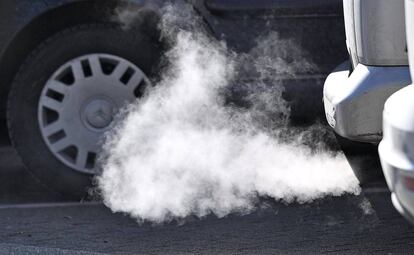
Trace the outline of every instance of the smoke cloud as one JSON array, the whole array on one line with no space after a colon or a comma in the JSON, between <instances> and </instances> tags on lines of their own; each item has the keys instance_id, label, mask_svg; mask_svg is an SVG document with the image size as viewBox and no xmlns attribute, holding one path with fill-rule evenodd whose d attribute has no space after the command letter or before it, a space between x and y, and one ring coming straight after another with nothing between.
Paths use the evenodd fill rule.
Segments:
<instances>
[{"instance_id":1,"label":"smoke cloud","mask_svg":"<svg viewBox=\"0 0 414 255\"><path fill-rule=\"evenodd\" d=\"M290 105L282 98L283 86L270 87L265 84L275 80L275 75L293 75L295 68L313 69L312 65L296 59L288 65L275 53L280 52L293 42L279 40L277 32L258 39L258 46L249 54L236 54L227 48L225 44L209 37L205 32L190 7L167 5L160 24L162 34L172 45L165 56L169 64L158 84L147 91L147 95L125 110L122 121L114 131L108 134L101 163L103 171L96 179L105 204L115 212L128 213L139 221L163 222L192 215L201 217L212 213L220 217L236 212L246 213L254 209L259 197L266 196L289 203L294 202L304 203L327 196L337 196L347 193L358 194L360 190L357 181L343 156L325 151L316 145L316 150L304 145L309 130L296 132L289 125ZM233 84L250 87L251 92L243 97L244 105L238 106L227 99ZM255 82L247 82L248 75L246 71L257 73ZM313 144L317 145L319 141L314 139ZM312 127L317 131L321 127Z\"/></svg>"}]
</instances>

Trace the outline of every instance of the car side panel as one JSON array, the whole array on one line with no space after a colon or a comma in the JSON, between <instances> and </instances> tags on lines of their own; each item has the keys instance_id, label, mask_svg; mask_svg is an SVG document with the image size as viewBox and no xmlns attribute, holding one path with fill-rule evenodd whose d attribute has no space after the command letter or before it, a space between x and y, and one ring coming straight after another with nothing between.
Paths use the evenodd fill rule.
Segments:
<instances>
[{"instance_id":1,"label":"car side panel","mask_svg":"<svg viewBox=\"0 0 414 255\"><path fill-rule=\"evenodd\" d=\"M229 46L239 52L249 52L258 42L273 33L277 33L279 41L292 41L297 47L293 49L286 48L286 50L296 50L300 49L303 56L303 61L313 64L315 68L310 71L305 68L296 71L300 73L327 74L341 62L349 57L346 50L342 0L320 0L316 1L300 0L262 0L258 1L240 0L193 0L194 5L198 8L218 36L226 41Z\"/></svg>"}]
</instances>

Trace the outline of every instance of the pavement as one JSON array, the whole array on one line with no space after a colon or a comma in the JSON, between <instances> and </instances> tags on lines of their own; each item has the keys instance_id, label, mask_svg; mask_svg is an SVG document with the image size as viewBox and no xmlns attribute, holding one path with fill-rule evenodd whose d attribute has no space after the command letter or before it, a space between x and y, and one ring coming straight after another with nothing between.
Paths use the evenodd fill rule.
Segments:
<instances>
[{"instance_id":1,"label":"pavement","mask_svg":"<svg viewBox=\"0 0 414 255\"><path fill-rule=\"evenodd\" d=\"M414 249L414 228L396 212L391 203L389 193L384 185L371 187L358 196L330 197L307 204L292 204L288 205L269 199L264 199L256 210L246 215L233 214L223 218L218 218L212 215L201 219L193 217L158 225L146 223L138 223L127 215L112 212L101 203L66 201L40 184L26 172L15 153L5 140L0 140L0 254L365 254L369 253L384 254L412 254Z\"/></svg>"}]
</instances>

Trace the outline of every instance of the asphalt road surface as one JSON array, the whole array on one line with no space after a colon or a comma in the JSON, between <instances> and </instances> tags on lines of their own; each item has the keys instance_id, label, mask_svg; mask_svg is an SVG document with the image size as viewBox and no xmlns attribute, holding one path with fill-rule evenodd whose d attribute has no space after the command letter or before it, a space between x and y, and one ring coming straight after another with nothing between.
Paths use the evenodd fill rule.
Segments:
<instances>
[{"instance_id":1,"label":"asphalt road surface","mask_svg":"<svg viewBox=\"0 0 414 255\"><path fill-rule=\"evenodd\" d=\"M376 187L359 196L329 197L310 204L299 204L287 205L271 200L265 200L257 210L247 215L231 215L221 219L211 216L201 219L190 217L182 221L159 225L139 224L124 214L114 214L100 203L81 203L64 200L38 183L25 172L14 152L3 139L0 149L0 254L190 254L355 254L414 254L414 228L395 211L390 202L389 194L384 187Z\"/></svg>"}]
</instances>

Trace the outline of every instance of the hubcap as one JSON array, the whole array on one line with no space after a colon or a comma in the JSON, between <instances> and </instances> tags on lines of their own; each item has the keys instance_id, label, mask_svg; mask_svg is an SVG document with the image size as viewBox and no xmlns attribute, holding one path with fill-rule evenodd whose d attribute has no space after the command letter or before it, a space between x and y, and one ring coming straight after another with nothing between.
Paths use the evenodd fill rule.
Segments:
<instances>
[{"instance_id":1,"label":"hubcap","mask_svg":"<svg viewBox=\"0 0 414 255\"><path fill-rule=\"evenodd\" d=\"M144 73L136 66L123 58L106 54L91 54L74 59L63 65L53 74L47 82L42 92L39 100L38 115L40 131L45 142L49 149L56 158L69 167L84 173L95 174L97 170L96 158L100 151L102 138L105 132L114 126L114 117L122 107L134 101L141 96L142 92L149 83Z\"/></svg>"}]
</instances>

